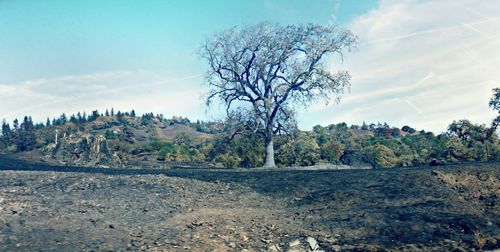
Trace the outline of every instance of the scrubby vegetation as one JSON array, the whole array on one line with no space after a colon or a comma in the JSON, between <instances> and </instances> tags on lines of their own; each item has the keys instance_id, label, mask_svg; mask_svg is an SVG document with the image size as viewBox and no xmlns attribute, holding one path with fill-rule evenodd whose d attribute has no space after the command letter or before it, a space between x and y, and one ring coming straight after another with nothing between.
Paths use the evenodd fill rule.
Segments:
<instances>
[{"instance_id":1,"label":"scrubby vegetation","mask_svg":"<svg viewBox=\"0 0 500 252\"><path fill-rule=\"evenodd\" d=\"M112 110L101 115L97 110L88 115L81 113L68 117L64 114L43 124L34 124L30 116L25 117L21 124L15 119L12 125L3 121L0 150L5 153L42 152L49 145L74 135L83 136L102 136L106 141L110 151L120 158L123 166L134 163L146 162L151 166L165 164L184 164L225 167L256 167L264 165L264 140L254 135L241 135L235 134L229 121L207 122L201 121L191 122L188 118L178 117L166 118L162 115L147 113L141 116L136 116L134 111L116 113ZM304 166L325 163L341 164L353 153L361 153L377 167L411 166L429 163L433 161L452 163L468 161L485 161L500 160L500 148L497 134L493 133L490 127L475 124L467 120L459 120L451 122L447 132L438 135L422 130L418 131L408 125L401 128L392 127L385 123L354 125L341 123L324 126L317 125L310 131L295 130L289 135L283 134L275 136L276 160L278 166Z\"/></svg>"}]
</instances>

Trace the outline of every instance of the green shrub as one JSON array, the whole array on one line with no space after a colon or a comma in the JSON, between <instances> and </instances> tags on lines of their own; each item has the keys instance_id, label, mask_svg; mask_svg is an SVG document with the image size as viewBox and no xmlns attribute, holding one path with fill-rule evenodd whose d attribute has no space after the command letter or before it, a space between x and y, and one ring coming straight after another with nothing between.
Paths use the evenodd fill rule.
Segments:
<instances>
[{"instance_id":1,"label":"green shrub","mask_svg":"<svg viewBox=\"0 0 500 252\"><path fill-rule=\"evenodd\" d=\"M336 141L330 140L325 144L320 147L320 150L321 158L330 162L333 162L338 161L343 154L345 149L344 145Z\"/></svg>"},{"instance_id":2,"label":"green shrub","mask_svg":"<svg viewBox=\"0 0 500 252\"><path fill-rule=\"evenodd\" d=\"M105 134L105 138L109 140L113 140L117 138L116 133L115 135L114 131L112 131L108 129L109 130L106 130Z\"/></svg>"},{"instance_id":3,"label":"green shrub","mask_svg":"<svg viewBox=\"0 0 500 252\"><path fill-rule=\"evenodd\" d=\"M234 153L230 152L228 153L222 154L218 156L217 157L215 160L216 162L220 162L221 163L227 168L233 168L237 167L241 160L241 158L237 155Z\"/></svg>"},{"instance_id":4,"label":"green shrub","mask_svg":"<svg viewBox=\"0 0 500 252\"><path fill-rule=\"evenodd\" d=\"M380 144L377 144L373 146L370 146L364 150L374 156L376 162L381 166L386 168L393 167L398 163L398 160L396 156L393 151L389 148L385 146Z\"/></svg>"}]
</instances>

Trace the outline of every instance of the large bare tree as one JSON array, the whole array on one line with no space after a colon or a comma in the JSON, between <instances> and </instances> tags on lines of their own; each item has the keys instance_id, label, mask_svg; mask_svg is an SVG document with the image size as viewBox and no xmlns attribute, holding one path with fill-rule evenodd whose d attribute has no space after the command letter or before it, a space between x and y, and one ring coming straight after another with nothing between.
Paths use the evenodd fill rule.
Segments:
<instances>
[{"instance_id":1,"label":"large bare tree","mask_svg":"<svg viewBox=\"0 0 500 252\"><path fill-rule=\"evenodd\" d=\"M209 67L206 76L210 89L206 101L208 106L215 100L221 101L226 108L228 116L234 114L235 108L239 115L244 114L253 119L252 129L255 134L261 134L264 140L266 148L265 167L275 167L274 157L273 136L287 127L287 122L293 119L293 112L297 105L305 106L319 99L329 100L334 96L337 102L345 88L350 85L350 74L346 71L331 72L324 60L331 55L339 55L342 59L344 51L349 51L355 44L356 38L350 31L341 29L333 25L325 25L307 24L282 26L277 24L265 23L250 25L240 29L232 28L215 34L204 43L201 50L201 55L208 63Z\"/></svg>"}]
</instances>

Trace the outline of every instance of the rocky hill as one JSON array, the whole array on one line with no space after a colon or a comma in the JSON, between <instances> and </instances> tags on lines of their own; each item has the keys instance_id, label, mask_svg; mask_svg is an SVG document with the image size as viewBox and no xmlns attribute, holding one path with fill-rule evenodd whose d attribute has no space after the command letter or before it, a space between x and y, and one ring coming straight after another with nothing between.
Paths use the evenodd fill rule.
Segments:
<instances>
[{"instance_id":1,"label":"rocky hill","mask_svg":"<svg viewBox=\"0 0 500 252\"><path fill-rule=\"evenodd\" d=\"M79 123L68 122L63 125L55 125L36 130L36 146L33 150L16 153L17 156L34 161L41 161L54 164L91 167L124 167L147 166L160 166L166 164L166 158L158 156L158 146L151 146L156 144L160 145L166 143L176 143L183 140L193 145L200 142L215 137L211 134L198 131L189 125L179 120L164 120L154 117L146 122L141 121L141 117L134 117L126 116L117 121L117 117L108 116L102 116L91 122Z\"/></svg>"},{"instance_id":2,"label":"rocky hill","mask_svg":"<svg viewBox=\"0 0 500 252\"><path fill-rule=\"evenodd\" d=\"M131 168L184 166L211 167L258 167L263 165L264 145L262 137L251 134L235 134L240 126L230 120L213 122L191 121L187 118L173 117L169 119L150 113L136 116L135 112L111 114L107 112L103 115L94 110L89 116L79 114L68 119L64 114L44 124L33 124L31 117L25 117L21 124L15 119L12 129L5 121L2 126L2 136L0 140L0 153L13 153L21 158L54 164L93 167L127 167ZM391 127L385 123L356 125L349 126L345 123L332 124L327 126L316 125L310 132L291 128L291 135L280 134L276 135L274 141L276 163L279 167L346 165L360 167L381 168L415 166L428 164L441 165L448 163L500 160L500 146L497 134L491 134L492 130L484 125L476 125L464 119L450 124L448 132L437 135L423 130L418 131L408 126L400 128Z\"/></svg>"}]
</instances>

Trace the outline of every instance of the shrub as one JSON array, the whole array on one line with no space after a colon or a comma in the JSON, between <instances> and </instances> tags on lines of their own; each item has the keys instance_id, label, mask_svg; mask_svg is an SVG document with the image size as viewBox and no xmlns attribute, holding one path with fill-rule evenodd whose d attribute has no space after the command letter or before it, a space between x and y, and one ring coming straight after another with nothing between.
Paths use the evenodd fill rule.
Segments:
<instances>
[{"instance_id":1,"label":"shrub","mask_svg":"<svg viewBox=\"0 0 500 252\"><path fill-rule=\"evenodd\" d=\"M235 153L229 152L220 155L216 157L215 161L218 162L222 163L226 168L232 168L237 167L241 160L241 158L237 155Z\"/></svg>"},{"instance_id":2,"label":"shrub","mask_svg":"<svg viewBox=\"0 0 500 252\"><path fill-rule=\"evenodd\" d=\"M385 146L380 144L377 144L373 146L369 146L366 150L366 152L370 153L374 157L376 162L381 166L386 168L393 167L398 163L397 157L391 149Z\"/></svg>"},{"instance_id":3,"label":"shrub","mask_svg":"<svg viewBox=\"0 0 500 252\"><path fill-rule=\"evenodd\" d=\"M325 144L320 147L320 150L321 158L330 162L338 161L343 154L345 149L344 145L336 141L330 140Z\"/></svg>"}]
</instances>

